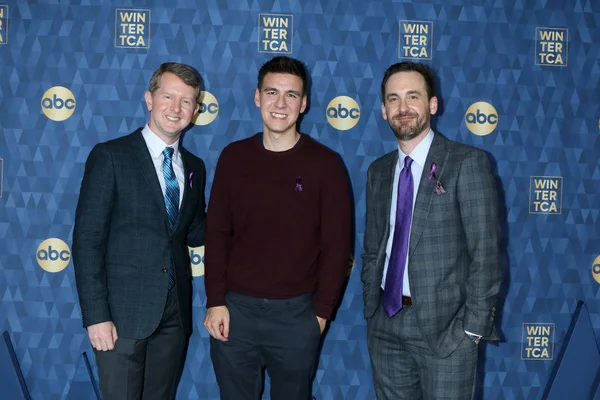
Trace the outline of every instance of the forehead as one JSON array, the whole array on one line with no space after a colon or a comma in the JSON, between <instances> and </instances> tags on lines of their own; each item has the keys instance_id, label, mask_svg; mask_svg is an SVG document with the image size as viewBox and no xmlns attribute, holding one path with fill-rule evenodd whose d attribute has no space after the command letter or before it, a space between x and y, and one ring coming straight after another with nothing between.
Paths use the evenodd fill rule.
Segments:
<instances>
[{"instance_id":1,"label":"forehead","mask_svg":"<svg viewBox=\"0 0 600 400\"><path fill-rule=\"evenodd\" d=\"M168 90L188 91L195 94L195 89L191 86L187 85L183 80L176 75L170 72L166 72L161 75L159 89Z\"/></svg>"},{"instance_id":2,"label":"forehead","mask_svg":"<svg viewBox=\"0 0 600 400\"><path fill-rule=\"evenodd\" d=\"M391 75L385 85L386 93L395 92L401 92L410 90L417 91L427 93L425 80L421 74L417 72L413 71L402 71Z\"/></svg>"},{"instance_id":3,"label":"forehead","mask_svg":"<svg viewBox=\"0 0 600 400\"><path fill-rule=\"evenodd\" d=\"M284 90L294 90L300 92L302 92L303 83L301 78L295 75L287 73L267 73L263 79L262 85L262 89L267 88L272 88Z\"/></svg>"}]
</instances>

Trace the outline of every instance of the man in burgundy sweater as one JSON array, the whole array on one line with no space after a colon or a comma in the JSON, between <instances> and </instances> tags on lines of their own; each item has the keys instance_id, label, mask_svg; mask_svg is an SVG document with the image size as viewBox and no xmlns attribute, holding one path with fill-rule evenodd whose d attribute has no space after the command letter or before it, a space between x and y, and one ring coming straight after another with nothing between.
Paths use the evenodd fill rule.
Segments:
<instances>
[{"instance_id":1,"label":"man in burgundy sweater","mask_svg":"<svg viewBox=\"0 0 600 400\"><path fill-rule=\"evenodd\" d=\"M262 369L266 368L270 378L272 400L309 400L321 335L339 300L350 260L352 236L351 227L351 196L344 165L337 154L296 129L299 114L305 111L307 100L307 73L303 63L288 57L274 57L260 68L254 102L260 109L263 124L263 132L229 145L224 149L217 164L207 215L205 284L208 310L203 322L211 337L211 356L222 398L231 400L258 399L262 388Z\"/></svg>"}]
</instances>

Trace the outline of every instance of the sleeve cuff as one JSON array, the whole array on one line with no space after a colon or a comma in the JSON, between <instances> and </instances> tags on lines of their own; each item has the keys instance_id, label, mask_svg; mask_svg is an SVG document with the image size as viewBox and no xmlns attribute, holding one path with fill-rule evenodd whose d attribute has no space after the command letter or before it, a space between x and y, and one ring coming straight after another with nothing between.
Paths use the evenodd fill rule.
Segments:
<instances>
[{"instance_id":1,"label":"sleeve cuff","mask_svg":"<svg viewBox=\"0 0 600 400\"><path fill-rule=\"evenodd\" d=\"M479 340L480 338L481 340L482 336L468 331L466 329L465 332L466 334Z\"/></svg>"},{"instance_id":2,"label":"sleeve cuff","mask_svg":"<svg viewBox=\"0 0 600 400\"><path fill-rule=\"evenodd\" d=\"M313 310L316 316L323 318L327 320L331 320L333 312L332 308L325 305L314 303L313 306Z\"/></svg>"},{"instance_id":3,"label":"sleeve cuff","mask_svg":"<svg viewBox=\"0 0 600 400\"><path fill-rule=\"evenodd\" d=\"M111 321L112 319L108 306L109 305L103 306L105 307L100 306L93 308L95 309L82 310L82 317L83 327L86 328L93 325L104 322Z\"/></svg>"},{"instance_id":4,"label":"sleeve cuff","mask_svg":"<svg viewBox=\"0 0 600 400\"><path fill-rule=\"evenodd\" d=\"M225 296L215 296L217 297L212 297L209 299L207 299L206 307L207 309L212 307L221 306L225 306L226 304Z\"/></svg>"}]
</instances>

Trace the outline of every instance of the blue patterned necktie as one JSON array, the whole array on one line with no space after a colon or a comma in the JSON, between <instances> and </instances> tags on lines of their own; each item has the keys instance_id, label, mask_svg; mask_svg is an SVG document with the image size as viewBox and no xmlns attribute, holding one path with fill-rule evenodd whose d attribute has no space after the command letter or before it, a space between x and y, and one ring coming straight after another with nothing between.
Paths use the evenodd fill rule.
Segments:
<instances>
[{"instance_id":1,"label":"blue patterned necktie","mask_svg":"<svg viewBox=\"0 0 600 400\"><path fill-rule=\"evenodd\" d=\"M172 162L172 157L175 150L171 147L166 147L162 153L164 157L163 164L163 173L165 184L165 189L164 198L170 230L172 234L177 218L179 209L179 196L180 188L173 169ZM169 267L169 289L173 288L175 281L175 275L173 261L171 256Z\"/></svg>"},{"instance_id":2,"label":"blue patterned necktie","mask_svg":"<svg viewBox=\"0 0 600 400\"><path fill-rule=\"evenodd\" d=\"M412 159L407 156L404 160L404 167L400 173L399 180L394 234L383 296L383 304L385 312L390 318L399 312L402 308L402 297L404 270L406 264L412 212L414 185L411 169Z\"/></svg>"}]
</instances>

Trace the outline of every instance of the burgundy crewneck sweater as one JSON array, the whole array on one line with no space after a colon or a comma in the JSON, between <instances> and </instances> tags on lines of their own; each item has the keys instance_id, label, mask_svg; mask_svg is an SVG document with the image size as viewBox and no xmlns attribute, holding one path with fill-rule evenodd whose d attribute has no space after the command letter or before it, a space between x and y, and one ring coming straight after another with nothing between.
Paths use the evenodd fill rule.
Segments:
<instances>
[{"instance_id":1,"label":"burgundy crewneck sweater","mask_svg":"<svg viewBox=\"0 0 600 400\"><path fill-rule=\"evenodd\" d=\"M351 198L348 180L341 157L305 134L290 151L274 152L265 149L261 141L262 135L258 134L249 138L232 143L223 150L218 161L208 206L205 257L205 284L207 296L207 307L225 305L225 294L231 292L258 298L281 299L314 292L314 312L320 317L330 319L337 304L350 263L352 235L351 228Z\"/></svg>"}]
</instances>

